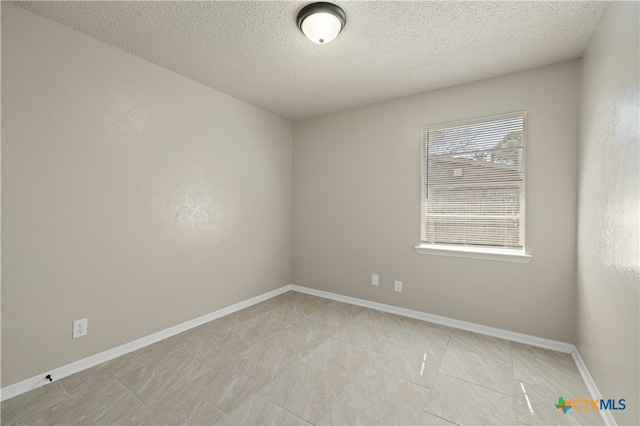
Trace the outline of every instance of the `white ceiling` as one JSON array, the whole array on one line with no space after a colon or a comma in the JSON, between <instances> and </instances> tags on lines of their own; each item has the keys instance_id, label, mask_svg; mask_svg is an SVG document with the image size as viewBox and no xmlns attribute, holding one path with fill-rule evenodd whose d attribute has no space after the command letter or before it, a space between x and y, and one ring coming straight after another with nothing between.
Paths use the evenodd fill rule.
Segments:
<instances>
[{"instance_id":1,"label":"white ceiling","mask_svg":"<svg viewBox=\"0 0 640 426\"><path fill-rule=\"evenodd\" d=\"M296 121L375 102L432 90L580 57L606 6L605 2L519 2L515 1L493 2L421 1L414 2L367 1L336 1L347 13L347 26L331 44L317 45L307 40L297 28L295 19L298 11L309 2L271 1L152 2L74 2L14 2L14 4L232 96L275 113L292 121Z\"/></svg>"}]
</instances>

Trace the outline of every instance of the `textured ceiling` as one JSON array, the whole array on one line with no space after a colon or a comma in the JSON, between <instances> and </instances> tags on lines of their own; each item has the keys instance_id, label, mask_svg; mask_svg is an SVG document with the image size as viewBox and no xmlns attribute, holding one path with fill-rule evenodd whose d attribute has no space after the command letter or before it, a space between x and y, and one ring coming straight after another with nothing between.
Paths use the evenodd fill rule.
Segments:
<instances>
[{"instance_id":1,"label":"textured ceiling","mask_svg":"<svg viewBox=\"0 0 640 426\"><path fill-rule=\"evenodd\" d=\"M363 1L336 1L347 13L347 27L331 44L317 46L305 38L296 26L295 15L307 3L282 1L144 2L62 2L46 1L42 2L12 2L18 6L58 22L73 29L225 93L295 121L379 101L441 88L576 58L581 55L606 5L602 2L489 2L421 1L417 2Z\"/></svg>"}]
</instances>

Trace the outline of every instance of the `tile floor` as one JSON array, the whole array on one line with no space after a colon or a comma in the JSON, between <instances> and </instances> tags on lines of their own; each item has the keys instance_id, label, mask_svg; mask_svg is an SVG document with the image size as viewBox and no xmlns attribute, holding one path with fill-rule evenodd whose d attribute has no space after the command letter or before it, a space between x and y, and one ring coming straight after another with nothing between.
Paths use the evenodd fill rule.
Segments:
<instances>
[{"instance_id":1,"label":"tile floor","mask_svg":"<svg viewBox=\"0 0 640 426\"><path fill-rule=\"evenodd\" d=\"M417 425L482 424L521 425L602 424L598 411L570 411L566 414L554 407L559 396L569 399L588 397L588 392L570 355L564 354L289 291L274 298L6 401L1 404L2 425L61 424L136 424L143 425L208 424L349 425Z\"/></svg>"}]
</instances>

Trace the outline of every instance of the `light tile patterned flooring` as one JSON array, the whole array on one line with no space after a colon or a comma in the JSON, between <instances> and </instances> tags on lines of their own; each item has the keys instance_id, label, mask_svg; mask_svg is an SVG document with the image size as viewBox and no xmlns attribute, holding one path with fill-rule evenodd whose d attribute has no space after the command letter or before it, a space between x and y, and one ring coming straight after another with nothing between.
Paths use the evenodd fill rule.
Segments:
<instances>
[{"instance_id":1,"label":"light tile patterned flooring","mask_svg":"<svg viewBox=\"0 0 640 426\"><path fill-rule=\"evenodd\" d=\"M136 424L153 425L198 424L359 425L415 425L484 424L517 425L603 424L597 411L570 411L566 414L554 407L559 396L571 399L588 397L588 392L570 355L538 348L294 292L289 292L248 308L1 403L2 425L59 424Z\"/></svg>"}]
</instances>

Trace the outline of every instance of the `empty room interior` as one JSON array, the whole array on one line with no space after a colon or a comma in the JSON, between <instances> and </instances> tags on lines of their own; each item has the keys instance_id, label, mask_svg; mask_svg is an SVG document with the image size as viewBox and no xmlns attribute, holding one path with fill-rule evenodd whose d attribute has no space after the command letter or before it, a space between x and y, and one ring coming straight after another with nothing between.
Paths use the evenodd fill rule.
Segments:
<instances>
[{"instance_id":1,"label":"empty room interior","mask_svg":"<svg viewBox=\"0 0 640 426\"><path fill-rule=\"evenodd\" d=\"M639 2L438 2L344 1L329 3L285 1L129 2L2 2L1 8L1 425L60 424L242 424L519 425L640 424L640 281Z\"/></svg>"}]
</instances>

